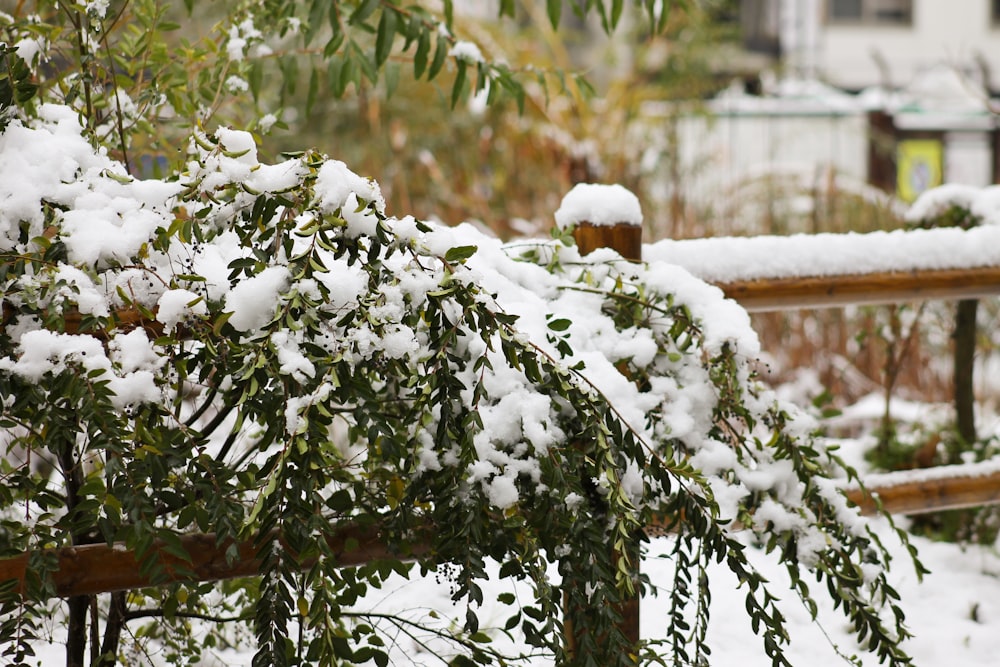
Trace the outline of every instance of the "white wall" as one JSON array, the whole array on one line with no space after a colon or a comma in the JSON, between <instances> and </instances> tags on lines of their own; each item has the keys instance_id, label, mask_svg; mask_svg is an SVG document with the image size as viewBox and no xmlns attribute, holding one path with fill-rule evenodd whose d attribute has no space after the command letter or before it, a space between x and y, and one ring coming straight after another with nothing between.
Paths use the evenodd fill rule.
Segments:
<instances>
[{"instance_id":1,"label":"white wall","mask_svg":"<svg viewBox=\"0 0 1000 667\"><path fill-rule=\"evenodd\" d=\"M713 117L691 116L680 119L678 129L681 186L685 200L704 214L724 218L744 212L747 204L745 187L761 178L774 178L790 191L813 184L817 179L824 180L830 169L844 185L865 183L867 175L867 117L863 114L791 114L775 115L757 114L733 114Z\"/></svg>"},{"instance_id":2,"label":"white wall","mask_svg":"<svg viewBox=\"0 0 1000 667\"><path fill-rule=\"evenodd\" d=\"M981 54L993 71L991 88L1000 88L1000 25L991 23L990 0L914 0L913 25L896 27L823 24L817 49L821 77L835 85L851 89L859 89L882 83L904 86L919 72L941 62L958 66L971 72L975 71L977 54ZM872 53L877 50L888 62L891 81L883 82Z\"/></svg>"}]
</instances>

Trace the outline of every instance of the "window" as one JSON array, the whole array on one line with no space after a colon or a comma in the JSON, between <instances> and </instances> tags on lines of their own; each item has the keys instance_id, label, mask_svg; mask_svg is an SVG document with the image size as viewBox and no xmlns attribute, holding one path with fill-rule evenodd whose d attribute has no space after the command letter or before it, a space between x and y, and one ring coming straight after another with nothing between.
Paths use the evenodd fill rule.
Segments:
<instances>
[{"instance_id":1,"label":"window","mask_svg":"<svg viewBox=\"0 0 1000 667\"><path fill-rule=\"evenodd\" d=\"M912 0L828 0L828 17L830 22L871 25L909 25L912 20ZM993 0L994 14L1000 6L1000 0Z\"/></svg>"},{"instance_id":2,"label":"window","mask_svg":"<svg viewBox=\"0 0 1000 667\"><path fill-rule=\"evenodd\" d=\"M994 25L1000 24L1000 0L992 0L991 5L991 19Z\"/></svg>"}]
</instances>

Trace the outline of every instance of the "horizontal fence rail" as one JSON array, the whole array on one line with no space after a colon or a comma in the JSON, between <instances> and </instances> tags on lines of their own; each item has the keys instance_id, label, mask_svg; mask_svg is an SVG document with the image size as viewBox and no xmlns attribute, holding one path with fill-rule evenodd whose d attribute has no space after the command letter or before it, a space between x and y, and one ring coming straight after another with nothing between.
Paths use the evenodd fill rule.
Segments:
<instances>
[{"instance_id":1,"label":"horizontal fence rail","mask_svg":"<svg viewBox=\"0 0 1000 667\"><path fill-rule=\"evenodd\" d=\"M885 304L935 299L956 300L986 297L1000 294L1000 267L976 267L978 268L887 272L832 276L765 279L716 283L727 296L737 301L748 311L759 312L795 309L841 307L846 305Z\"/></svg>"},{"instance_id":2,"label":"horizontal fence rail","mask_svg":"<svg viewBox=\"0 0 1000 667\"><path fill-rule=\"evenodd\" d=\"M196 533L178 536L176 540L155 542L149 550L150 564L157 563L157 570L146 567L134 549L127 548L123 543L107 544L90 544L29 552L10 559L0 559L0 582L18 581L18 591L23 592L27 578L33 575L32 558L54 558L57 565L51 575L52 590L57 598L137 589L180 582L207 582L259 575L261 563L260 550L273 548L276 539L285 551L286 557L295 558L276 533L261 538L242 541L229 538L220 540L213 533ZM361 565L376 560L400 557L400 552L413 559L427 552L427 541L418 537L414 542L403 545L388 545L376 528L364 528L347 521L334 527L325 540L340 567ZM315 561L303 560L297 564L304 569L310 567ZM189 558L180 557L185 552Z\"/></svg>"},{"instance_id":3,"label":"horizontal fence rail","mask_svg":"<svg viewBox=\"0 0 1000 667\"><path fill-rule=\"evenodd\" d=\"M981 464L941 466L914 471L903 471L873 475L864 481L864 488L852 487L846 490L847 497L860 508L863 514L875 514L879 508L891 514L919 514L940 511L963 509L1000 504L1000 470L993 466L988 467Z\"/></svg>"},{"instance_id":4,"label":"horizontal fence rail","mask_svg":"<svg viewBox=\"0 0 1000 667\"><path fill-rule=\"evenodd\" d=\"M959 269L897 271L825 276L768 278L714 283L728 296L751 312L760 312L815 308L831 308L852 305L873 305L925 300L962 300L1000 295L1000 265ZM123 329L144 328L154 336L162 334L164 324L143 317L137 310L123 309L115 313L116 326ZM64 332L79 333L82 319L78 313L67 312L63 319ZM5 325L15 314L13 306L4 300L2 321ZM93 331L93 335L100 337L108 336L106 331Z\"/></svg>"},{"instance_id":5,"label":"horizontal fence rail","mask_svg":"<svg viewBox=\"0 0 1000 667\"><path fill-rule=\"evenodd\" d=\"M276 537L241 542L230 539L219 541L214 534L192 534L179 536L179 546L190 556L190 560L177 557L175 547L167 551L165 543L154 545L150 553L161 560L158 574L152 575L133 551L120 544L95 544L55 549L0 560L0 582L17 581L21 588L32 571L30 564L33 556L54 557L58 565L51 575L52 589L56 597L87 595L178 583L214 581L258 575L260 548L270 548ZM911 514L1000 504L1000 469L979 469L973 464L875 475L862 487L845 488L846 497L866 515L875 514L879 509L896 514ZM349 567L384 558L400 558L399 550L385 542L378 530L345 523L333 530L326 539L340 566ZM418 539L404 546L409 557L416 558L429 552L426 541ZM303 568L309 567L311 562L301 562ZM663 517L663 524L669 524L668 517Z\"/></svg>"}]
</instances>

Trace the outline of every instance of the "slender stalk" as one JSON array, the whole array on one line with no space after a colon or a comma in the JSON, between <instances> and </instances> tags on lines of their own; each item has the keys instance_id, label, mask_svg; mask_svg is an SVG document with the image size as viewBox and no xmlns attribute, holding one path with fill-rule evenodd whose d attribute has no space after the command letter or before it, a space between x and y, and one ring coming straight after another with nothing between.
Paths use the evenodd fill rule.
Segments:
<instances>
[{"instance_id":1,"label":"slender stalk","mask_svg":"<svg viewBox=\"0 0 1000 667\"><path fill-rule=\"evenodd\" d=\"M126 592L121 591L110 593L110 602L103 641L100 647L100 654L94 663L97 667L114 667L120 643L122 632L128 619Z\"/></svg>"},{"instance_id":2,"label":"slender stalk","mask_svg":"<svg viewBox=\"0 0 1000 667\"><path fill-rule=\"evenodd\" d=\"M954 399L956 414L956 426L962 448L967 448L975 442L977 437L974 408L974 361L976 345L976 325L978 300L969 299L958 302L953 338L954 346Z\"/></svg>"},{"instance_id":3,"label":"slender stalk","mask_svg":"<svg viewBox=\"0 0 1000 667\"><path fill-rule=\"evenodd\" d=\"M67 629L66 652L67 667L84 667L86 648L88 643L87 630L87 618L90 610L91 595L73 595L67 599ZM83 484L83 475L74 453L74 442L66 435L57 447L60 468L65 480L67 517L70 526L74 521L79 501L79 494ZM74 546L81 545L82 537L78 531L72 531L72 542Z\"/></svg>"}]
</instances>

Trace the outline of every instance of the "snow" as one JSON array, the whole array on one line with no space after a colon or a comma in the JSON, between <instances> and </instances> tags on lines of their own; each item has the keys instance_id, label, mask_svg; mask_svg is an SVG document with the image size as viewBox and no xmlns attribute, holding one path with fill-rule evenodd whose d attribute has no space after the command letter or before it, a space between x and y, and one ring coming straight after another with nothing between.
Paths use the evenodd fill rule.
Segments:
<instances>
[{"instance_id":1,"label":"snow","mask_svg":"<svg viewBox=\"0 0 1000 667\"><path fill-rule=\"evenodd\" d=\"M815 79L792 74L778 78L772 76L763 78L764 94L759 96L746 93L741 83L737 82L708 102L710 109L717 113L770 113L777 114L803 112L834 114L849 114L878 109L894 113L947 113L953 121L963 116L988 115L990 108L989 94L980 83L948 63L928 68L901 90L874 87L865 89L854 95Z\"/></svg>"},{"instance_id":2,"label":"snow","mask_svg":"<svg viewBox=\"0 0 1000 667\"><path fill-rule=\"evenodd\" d=\"M455 42L449 51L449 55L458 60L464 61L473 64L477 64L486 62L478 46L474 43L468 41L460 40Z\"/></svg>"},{"instance_id":3,"label":"snow","mask_svg":"<svg viewBox=\"0 0 1000 667\"><path fill-rule=\"evenodd\" d=\"M185 289L175 289L166 291L159 299L156 316L156 320L164 324L167 332L171 331L179 324L193 317L206 315L208 311L203 299L200 295Z\"/></svg>"},{"instance_id":4,"label":"snow","mask_svg":"<svg viewBox=\"0 0 1000 667\"><path fill-rule=\"evenodd\" d=\"M864 484L871 488L888 488L893 486L924 483L948 479L973 478L996 475L1000 472L1000 457L994 457L984 461L929 468L900 471L896 471L892 473L868 474L863 479Z\"/></svg>"},{"instance_id":5,"label":"snow","mask_svg":"<svg viewBox=\"0 0 1000 667\"><path fill-rule=\"evenodd\" d=\"M861 233L739 237L716 237L676 241L668 239L645 245L642 257L647 261L668 263L683 267L702 280L721 283L750 280L861 274L877 272L972 268L1000 266L1000 226L988 225L965 231L957 228Z\"/></svg>"},{"instance_id":6,"label":"snow","mask_svg":"<svg viewBox=\"0 0 1000 667\"><path fill-rule=\"evenodd\" d=\"M126 172L123 166L100 153L96 153L81 134L79 121L75 113L64 107L46 104L38 110L42 121L39 127L26 127L15 121L0 137L0 153L5 157L0 162L0 249L9 250L16 246L21 221L28 222L30 237L43 235L42 200L50 201L66 207L61 220L70 262L90 264L111 259L124 259L136 253L143 243L148 242L157 227L169 225L172 218L169 207L170 198L182 189L179 183L134 181ZM54 165L52 155L58 155L62 158Z\"/></svg>"},{"instance_id":7,"label":"snow","mask_svg":"<svg viewBox=\"0 0 1000 667\"><path fill-rule=\"evenodd\" d=\"M271 342L275 347L278 353L279 373L292 376L296 381L303 382L308 378L315 377L315 365L301 353L298 340L288 331L277 331L271 334Z\"/></svg>"},{"instance_id":8,"label":"snow","mask_svg":"<svg viewBox=\"0 0 1000 667\"><path fill-rule=\"evenodd\" d=\"M247 332L261 327L274 317L280 293L289 286L290 276L288 269L282 266L272 266L266 268L258 274L240 282L229 291L225 298L225 310L233 313L229 320L230 324L239 331Z\"/></svg>"},{"instance_id":9,"label":"snow","mask_svg":"<svg viewBox=\"0 0 1000 667\"><path fill-rule=\"evenodd\" d=\"M567 228L585 222L597 226L623 224L638 226L642 224L643 216L638 198L629 190L618 184L609 185L580 183L574 186L564 197L555 214L556 223L561 228Z\"/></svg>"},{"instance_id":10,"label":"snow","mask_svg":"<svg viewBox=\"0 0 1000 667\"><path fill-rule=\"evenodd\" d=\"M376 210L385 211L385 202L378 185L374 180L361 177L349 169L345 163L337 160L328 160L320 169L317 179L317 189L323 193L320 206L323 211L329 213L345 207L351 195L376 205Z\"/></svg>"},{"instance_id":11,"label":"snow","mask_svg":"<svg viewBox=\"0 0 1000 667\"><path fill-rule=\"evenodd\" d=\"M932 220L954 207L966 209L979 218L986 224L1000 224L1000 185L982 188L961 184L945 184L939 187L928 190L922 193L905 215L908 222L920 222Z\"/></svg>"},{"instance_id":12,"label":"snow","mask_svg":"<svg viewBox=\"0 0 1000 667\"><path fill-rule=\"evenodd\" d=\"M59 296L69 299L74 302L81 313L98 316L106 316L110 313L105 300L90 277L78 268L61 263L57 267L54 277L57 283L65 284L58 291Z\"/></svg>"},{"instance_id":13,"label":"snow","mask_svg":"<svg viewBox=\"0 0 1000 667\"><path fill-rule=\"evenodd\" d=\"M19 348L21 353L16 362L6 359L0 359L0 370L8 370L27 380L39 382L47 372L58 373L69 364L77 364L86 371L104 371L111 367L99 340L89 336L76 336L41 329L24 333L21 337Z\"/></svg>"},{"instance_id":14,"label":"snow","mask_svg":"<svg viewBox=\"0 0 1000 667\"><path fill-rule=\"evenodd\" d=\"M161 367L167 361L159 355L143 329L138 328L129 332L117 335L112 338L108 345L112 361L125 373L130 373L141 370L152 371Z\"/></svg>"}]
</instances>

